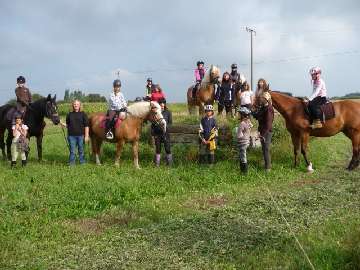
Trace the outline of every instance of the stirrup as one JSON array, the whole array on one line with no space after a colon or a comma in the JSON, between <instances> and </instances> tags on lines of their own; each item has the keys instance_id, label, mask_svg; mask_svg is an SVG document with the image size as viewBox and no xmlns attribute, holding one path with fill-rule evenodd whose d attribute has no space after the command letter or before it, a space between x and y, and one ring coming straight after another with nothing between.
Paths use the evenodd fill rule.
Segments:
<instances>
[{"instance_id":1,"label":"stirrup","mask_svg":"<svg viewBox=\"0 0 360 270\"><path fill-rule=\"evenodd\" d=\"M319 119L315 119L317 120L314 120L313 124L311 126L312 129L319 129L323 127L323 125Z\"/></svg>"},{"instance_id":2,"label":"stirrup","mask_svg":"<svg viewBox=\"0 0 360 270\"><path fill-rule=\"evenodd\" d=\"M106 134L106 139L109 139L110 140L114 138L114 136L112 132L110 131L109 130Z\"/></svg>"}]
</instances>

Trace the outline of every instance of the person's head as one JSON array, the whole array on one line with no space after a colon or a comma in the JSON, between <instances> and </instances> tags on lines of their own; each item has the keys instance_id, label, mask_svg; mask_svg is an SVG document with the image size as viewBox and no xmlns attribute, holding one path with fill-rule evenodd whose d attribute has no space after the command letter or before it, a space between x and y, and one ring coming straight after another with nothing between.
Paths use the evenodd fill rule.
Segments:
<instances>
[{"instance_id":1,"label":"person's head","mask_svg":"<svg viewBox=\"0 0 360 270\"><path fill-rule=\"evenodd\" d=\"M158 102L162 110L165 110L166 108L166 100L167 99L163 98L158 101Z\"/></svg>"},{"instance_id":2,"label":"person's head","mask_svg":"<svg viewBox=\"0 0 360 270\"><path fill-rule=\"evenodd\" d=\"M155 84L157 85L153 85L155 93L156 92L162 92L162 90L159 84Z\"/></svg>"},{"instance_id":3,"label":"person's head","mask_svg":"<svg viewBox=\"0 0 360 270\"><path fill-rule=\"evenodd\" d=\"M119 92L121 87L121 83L120 79L117 79L113 81L113 90L115 93Z\"/></svg>"},{"instance_id":4,"label":"person's head","mask_svg":"<svg viewBox=\"0 0 360 270\"><path fill-rule=\"evenodd\" d=\"M150 86L151 86L153 82L152 83L152 78L148 77L150 78L147 78L147 85Z\"/></svg>"},{"instance_id":5,"label":"person's head","mask_svg":"<svg viewBox=\"0 0 360 270\"><path fill-rule=\"evenodd\" d=\"M213 115L214 114L214 110L213 105L209 104L207 105L205 105L204 108L205 113L207 117L209 117Z\"/></svg>"},{"instance_id":6,"label":"person's head","mask_svg":"<svg viewBox=\"0 0 360 270\"><path fill-rule=\"evenodd\" d=\"M311 76L313 81L319 80L321 75L321 71L320 67L314 67L312 68L311 68L309 72Z\"/></svg>"},{"instance_id":7,"label":"person's head","mask_svg":"<svg viewBox=\"0 0 360 270\"><path fill-rule=\"evenodd\" d=\"M79 100L75 99L72 103L72 111L75 112L80 112L82 108L81 108L82 106L81 102Z\"/></svg>"},{"instance_id":8,"label":"person's head","mask_svg":"<svg viewBox=\"0 0 360 270\"><path fill-rule=\"evenodd\" d=\"M260 90L260 89L264 91L267 91L268 89L268 85L265 79L261 78L258 80L257 87L257 89Z\"/></svg>"},{"instance_id":9,"label":"person's head","mask_svg":"<svg viewBox=\"0 0 360 270\"><path fill-rule=\"evenodd\" d=\"M20 75L17 79L17 84L20 86L24 85L26 82L26 81L25 77L21 76Z\"/></svg>"},{"instance_id":10,"label":"person's head","mask_svg":"<svg viewBox=\"0 0 360 270\"><path fill-rule=\"evenodd\" d=\"M22 124L22 118L20 114L16 114L15 117L15 124L20 125Z\"/></svg>"},{"instance_id":11,"label":"person's head","mask_svg":"<svg viewBox=\"0 0 360 270\"><path fill-rule=\"evenodd\" d=\"M227 72L226 71L223 75L222 81L225 82L223 81L228 82L230 79L230 74Z\"/></svg>"},{"instance_id":12,"label":"person's head","mask_svg":"<svg viewBox=\"0 0 360 270\"><path fill-rule=\"evenodd\" d=\"M232 72L236 72L237 70L237 64L235 63L234 62L231 66L231 68Z\"/></svg>"},{"instance_id":13,"label":"person's head","mask_svg":"<svg viewBox=\"0 0 360 270\"><path fill-rule=\"evenodd\" d=\"M201 61L197 61L197 65L198 69L203 69L204 67L204 62L200 60Z\"/></svg>"},{"instance_id":14,"label":"person's head","mask_svg":"<svg viewBox=\"0 0 360 270\"><path fill-rule=\"evenodd\" d=\"M251 112L248 108L244 107L240 107L238 110L239 116L240 114L240 119L243 120L250 118Z\"/></svg>"}]
</instances>

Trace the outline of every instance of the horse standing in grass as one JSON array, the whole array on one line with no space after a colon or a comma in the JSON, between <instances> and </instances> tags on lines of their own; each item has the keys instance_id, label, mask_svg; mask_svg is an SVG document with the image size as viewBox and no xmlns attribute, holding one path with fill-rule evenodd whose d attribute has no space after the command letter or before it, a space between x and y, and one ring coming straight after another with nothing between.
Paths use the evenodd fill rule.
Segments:
<instances>
[{"instance_id":1,"label":"horse standing in grass","mask_svg":"<svg viewBox=\"0 0 360 270\"><path fill-rule=\"evenodd\" d=\"M192 93L193 85L188 88L187 95L187 102L188 106L189 114L195 114L195 107L198 106L199 108L199 116L203 115L204 111L204 104L213 104L215 97L215 85L219 83L220 76L221 76L219 68L213 65L211 65L210 69L206 72L199 89L196 94L196 98L193 98Z\"/></svg>"},{"instance_id":2,"label":"horse standing in grass","mask_svg":"<svg viewBox=\"0 0 360 270\"><path fill-rule=\"evenodd\" d=\"M139 168L138 153L140 135L143 121L148 120L160 126L165 132L166 128L166 123L162 116L160 105L156 102L150 101L152 102L136 102L128 107L126 118L120 122L116 123L115 127L114 138L109 142L116 143L115 165L118 166L122 149L125 142L132 142L133 158L134 164L136 168ZM96 164L100 165L100 152L102 143L105 139L104 121L106 121L106 113L97 113L90 116L89 122L91 143L92 145L92 151L96 159Z\"/></svg>"},{"instance_id":3,"label":"horse standing in grass","mask_svg":"<svg viewBox=\"0 0 360 270\"><path fill-rule=\"evenodd\" d=\"M310 125L310 120L305 111L305 106L302 100L274 91L270 91L272 99L273 105L285 119L287 130L290 132L294 148L294 162L295 168L299 163L298 159L300 148L309 172L313 171L312 164L308 159L307 152L309 136L322 137L328 137L333 136L341 131L352 141L353 153L352 158L347 168L348 170L352 170L359 166L360 160L360 103L350 100L339 101L333 102L335 117L325 122L322 128L318 129L312 129Z\"/></svg>"},{"instance_id":4,"label":"horse standing in grass","mask_svg":"<svg viewBox=\"0 0 360 270\"><path fill-rule=\"evenodd\" d=\"M29 128L27 137L36 137L38 157L38 161L42 161L42 145L43 133L45 126L44 117L49 118L56 125L60 123L60 119L57 110L56 95L52 98L50 94L46 98L42 98L30 104L26 111L24 118L24 122ZM0 147L2 151L3 157L6 158L4 138L5 138L5 131L8 130L8 133L6 141L7 158L11 161L11 145L13 137L12 126L12 121L11 117L16 109L13 105L7 104L0 107Z\"/></svg>"}]
</instances>

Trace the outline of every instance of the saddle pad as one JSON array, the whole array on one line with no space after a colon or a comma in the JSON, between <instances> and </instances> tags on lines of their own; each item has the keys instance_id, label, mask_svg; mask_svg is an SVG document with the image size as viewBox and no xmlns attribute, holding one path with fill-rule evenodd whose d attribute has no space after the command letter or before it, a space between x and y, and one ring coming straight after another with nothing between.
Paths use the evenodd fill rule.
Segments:
<instances>
[{"instance_id":1,"label":"saddle pad","mask_svg":"<svg viewBox=\"0 0 360 270\"><path fill-rule=\"evenodd\" d=\"M322 111L323 117L323 122L326 122L324 121L329 120L335 117L335 111L333 105L333 103L329 102L320 106L320 110Z\"/></svg>"},{"instance_id":2,"label":"saddle pad","mask_svg":"<svg viewBox=\"0 0 360 270\"><path fill-rule=\"evenodd\" d=\"M105 118L101 119L100 126L100 128L105 129L106 127L106 122L110 120L109 117L103 117ZM118 117L115 124L115 128L118 128L123 120L122 120L119 118Z\"/></svg>"}]
</instances>

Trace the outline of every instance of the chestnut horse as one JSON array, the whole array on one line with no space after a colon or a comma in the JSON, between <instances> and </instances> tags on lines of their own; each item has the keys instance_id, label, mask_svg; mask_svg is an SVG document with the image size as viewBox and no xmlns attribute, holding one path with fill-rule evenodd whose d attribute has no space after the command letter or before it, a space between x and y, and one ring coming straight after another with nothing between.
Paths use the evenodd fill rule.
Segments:
<instances>
[{"instance_id":1,"label":"chestnut horse","mask_svg":"<svg viewBox=\"0 0 360 270\"><path fill-rule=\"evenodd\" d=\"M210 69L206 72L204 77L201 83L200 88L197 92L195 100L192 96L192 92L194 85L189 87L187 93L187 99L189 114L195 114L195 107L198 106L199 108L199 115L201 116L204 112L204 104L213 104L215 97L215 84L219 83L220 73L220 69L214 65L211 65Z\"/></svg>"},{"instance_id":2,"label":"chestnut horse","mask_svg":"<svg viewBox=\"0 0 360 270\"><path fill-rule=\"evenodd\" d=\"M139 168L138 154L139 140L143 121L148 120L159 125L165 132L166 128L166 123L162 116L160 105L156 102L151 101L149 102L143 101L145 102L137 102L129 106L127 111L127 115L125 119L121 121L120 125L115 127L114 138L110 142L116 143L115 166L119 165L121 151L125 142L132 142L133 158L134 164L136 168ZM92 151L96 159L96 164L100 165L100 152L102 143L105 139L104 121L106 121L106 113L97 113L91 115L89 120L90 134L92 147Z\"/></svg>"},{"instance_id":3,"label":"chestnut horse","mask_svg":"<svg viewBox=\"0 0 360 270\"><path fill-rule=\"evenodd\" d=\"M294 148L294 162L295 168L299 163L298 157L300 149L306 163L308 172L313 172L312 163L308 160L307 152L309 136L322 137L328 137L333 136L341 131L352 141L353 155L347 169L352 170L359 166L360 160L360 103L350 100L346 100L333 102L335 113L335 118L326 121L321 129L311 129L309 118L305 112L304 108L304 104L301 99L292 97L275 91L270 91L274 108L285 118L287 130L290 132Z\"/></svg>"}]
</instances>

